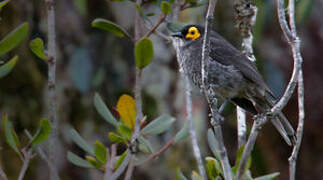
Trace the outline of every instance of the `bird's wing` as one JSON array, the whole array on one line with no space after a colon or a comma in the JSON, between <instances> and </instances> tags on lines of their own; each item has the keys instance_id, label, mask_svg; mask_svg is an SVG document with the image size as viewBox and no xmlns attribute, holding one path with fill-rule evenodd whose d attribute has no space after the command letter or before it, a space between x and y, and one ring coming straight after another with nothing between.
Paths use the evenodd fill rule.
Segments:
<instances>
[{"instance_id":1,"label":"bird's wing","mask_svg":"<svg viewBox=\"0 0 323 180\"><path fill-rule=\"evenodd\" d=\"M264 81L262 77L258 71L254 63L252 62L243 54L227 41L225 39L215 32L212 32L210 41L211 44L210 53L211 58L224 65L232 65L238 70L242 73L245 78L255 83L266 91L274 97L276 97L274 95Z\"/></svg>"}]
</instances>

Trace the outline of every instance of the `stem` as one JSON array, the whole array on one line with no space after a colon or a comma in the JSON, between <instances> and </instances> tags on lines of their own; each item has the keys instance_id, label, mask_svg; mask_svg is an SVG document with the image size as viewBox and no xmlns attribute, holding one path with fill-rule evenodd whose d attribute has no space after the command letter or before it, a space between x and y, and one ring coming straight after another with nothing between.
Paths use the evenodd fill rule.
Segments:
<instances>
[{"instance_id":1,"label":"stem","mask_svg":"<svg viewBox=\"0 0 323 180\"><path fill-rule=\"evenodd\" d=\"M124 180L131 180L131 178L135 165L135 154L132 154L130 157L130 161L128 167Z\"/></svg>"},{"instance_id":2,"label":"stem","mask_svg":"<svg viewBox=\"0 0 323 180\"><path fill-rule=\"evenodd\" d=\"M124 171L128 165L130 160L133 155L131 154L129 150L127 150L127 154L125 158L119 167L112 175L111 179L118 179L118 178Z\"/></svg>"},{"instance_id":3,"label":"stem","mask_svg":"<svg viewBox=\"0 0 323 180\"><path fill-rule=\"evenodd\" d=\"M166 17L162 12L162 15L161 13L157 22L155 24L144 36L145 37L149 37L152 33L156 32L155 31L159 26L162 22L165 22L163 21L167 18Z\"/></svg>"},{"instance_id":4,"label":"stem","mask_svg":"<svg viewBox=\"0 0 323 180\"><path fill-rule=\"evenodd\" d=\"M211 123L214 129L216 138L219 143L219 147L221 162L224 174L225 179L228 180L232 180L231 167L229 163L229 162L226 150L223 140L223 138L221 126L221 117L218 111L217 106L217 100L215 95L207 85L207 76L208 78L207 72L208 68L207 57L209 56L210 48L210 43L209 39L211 28L211 24L213 20L213 16L216 3L216 0L210 0L206 17L204 37L203 41L202 52L201 68L202 74L202 89L209 105L212 113Z\"/></svg>"},{"instance_id":5,"label":"stem","mask_svg":"<svg viewBox=\"0 0 323 180\"><path fill-rule=\"evenodd\" d=\"M58 140L58 131L57 133L58 121L56 115L56 108L57 104L56 99L56 89L55 85L56 71L56 58L55 27L55 17L54 0L46 0L47 10L48 16L47 14L48 32L48 57L49 55L48 64L48 89L49 111L49 120L51 124L51 134L49 142L49 158L51 162L55 165L56 165L55 161L57 157L57 152L55 147L57 146ZM57 169L51 168L50 171L50 179L53 180L57 180Z\"/></svg>"},{"instance_id":6,"label":"stem","mask_svg":"<svg viewBox=\"0 0 323 180\"><path fill-rule=\"evenodd\" d=\"M246 114L245 110L241 108L238 106L236 106L237 112L237 129L238 133L237 131L238 137L238 147L240 147L244 145L245 145L246 141L247 133L246 116Z\"/></svg>"},{"instance_id":7,"label":"stem","mask_svg":"<svg viewBox=\"0 0 323 180\"><path fill-rule=\"evenodd\" d=\"M236 176L236 180L238 180L242 179L244 173L248 158L249 158L253 149L258 135L263 125L264 124L266 123L268 119L267 119L266 115L262 115L254 118L254 122L252 127L250 135L244 149L237 172Z\"/></svg>"},{"instance_id":8,"label":"stem","mask_svg":"<svg viewBox=\"0 0 323 180\"><path fill-rule=\"evenodd\" d=\"M27 170L29 166L30 161L34 156L33 152L32 154L32 149L27 150L29 151L22 150L22 152L24 156L23 166L22 167L19 174L18 180L23 180L24 177Z\"/></svg>"},{"instance_id":9,"label":"stem","mask_svg":"<svg viewBox=\"0 0 323 180\"><path fill-rule=\"evenodd\" d=\"M298 81L298 99L299 113L299 117L297 131L297 140L292 152L292 153L289 159L289 166L290 180L295 180L296 168L296 164L297 158L300 148L303 134L304 124L305 115L304 102L304 87L302 67L302 58L300 52L300 42L298 41L297 40L296 44L289 44L292 46L293 52L294 61L297 61L299 66ZM293 0L289 0L288 8L289 22L290 29L292 34L295 39L299 39L297 36L297 34L295 22L295 1Z\"/></svg>"}]
</instances>

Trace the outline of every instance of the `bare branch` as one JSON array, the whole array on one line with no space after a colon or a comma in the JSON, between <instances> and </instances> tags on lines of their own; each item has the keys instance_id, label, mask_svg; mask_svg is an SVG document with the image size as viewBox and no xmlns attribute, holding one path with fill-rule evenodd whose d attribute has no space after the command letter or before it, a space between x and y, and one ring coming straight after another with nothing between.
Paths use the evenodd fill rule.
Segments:
<instances>
[{"instance_id":1,"label":"bare branch","mask_svg":"<svg viewBox=\"0 0 323 180\"><path fill-rule=\"evenodd\" d=\"M139 166L146 163L147 162L148 162L153 159L159 156L168 149L174 144L174 140L173 139L171 140L166 144L157 152L155 152L155 153L148 156L148 157L138 164L135 166Z\"/></svg>"},{"instance_id":2,"label":"bare branch","mask_svg":"<svg viewBox=\"0 0 323 180\"><path fill-rule=\"evenodd\" d=\"M244 173L248 158L249 158L253 149L258 135L262 127L267 121L268 119L266 115L259 115L254 117L254 122L247 142L244 149L240 162L237 172L236 176L236 180L238 180L242 179Z\"/></svg>"},{"instance_id":3,"label":"bare branch","mask_svg":"<svg viewBox=\"0 0 323 180\"><path fill-rule=\"evenodd\" d=\"M296 164L297 158L301 144L302 140L304 125L305 114L304 103L304 84L303 80L302 63L302 59L300 51L300 42L298 41L294 44L290 43L291 48L293 49L293 53L294 61L297 61L299 66L298 81L298 99L299 113L299 117L297 131L297 140L292 152L292 153L289 159L289 168L290 180L295 180L296 168ZM293 0L289 0L288 8L289 24L292 35L295 39L299 39L297 36L297 34L295 22L295 1Z\"/></svg>"},{"instance_id":4,"label":"bare branch","mask_svg":"<svg viewBox=\"0 0 323 180\"><path fill-rule=\"evenodd\" d=\"M165 18L166 20L166 16L162 13L161 13L158 20L155 24L144 36L144 37L148 37L153 33L154 33L161 23L164 22Z\"/></svg>"},{"instance_id":5,"label":"bare branch","mask_svg":"<svg viewBox=\"0 0 323 180\"><path fill-rule=\"evenodd\" d=\"M221 117L218 111L217 104L217 100L215 95L212 91L207 84L207 76L208 78L207 72L208 68L207 57L209 57L210 47L210 43L209 39L211 28L211 24L213 20L213 16L215 7L217 1L215 0L210 0L206 17L204 37L203 41L202 52L201 68L202 72L202 88L204 92L204 94L207 100L212 113L211 122L212 125L215 132L215 135L217 140L219 144L219 148L221 161L224 174L226 180L230 180L232 179L231 168L228 158L225 146L223 140L223 138L221 126Z\"/></svg>"},{"instance_id":6,"label":"bare branch","mask_svg":"<svg viewBox=\"0 0 323 180\"><path fill-rule=\"evenodd\" d=\"M55 160L57 157L57 151L55 147L56 147L58 140L58 133L57 129L58 125L58 122L56 114L56 108L57 104L56 99L56 85L55 81L56 77L56 45L55 40L56 36L55 31L55 17L54 0L46 0L47 10L48 36L48 57L49 55L48 64L48 89L49 113L48 111L49 118L49 122L50 120L52 130L49 142L49 158L53 163L55 166ZM53 172L54 169L50 168L50 179L53 180L57 180L56 174L57 176L58 172Z\"/></svg>"},{"instance_id":7,"label":"bare branch","mask_svg":"<svg viewBox=\"0 0 323 180\"><path fill-rule=\"evenodd\" d=\"M281 28L284 34L286 39L290 45L293 53L294 65L292 76L286 89L283 96L282 97L276 105L271 109L271 114L275 114L281 111L285 105L286 105L294 91L297 83L297 79L299 72L301 68L302 58L300 52L300 41L296 34L292 34L289 27L288 26L285 14L284 3L285 2L281 0L277 0L277 11Z\"/></svg>"},{"instance_id":8,"label":"bare branch","mask_svg":"<svg viewBox=\"0 0 323 180\"><path fill-rule=\"evenodd\" d=\"M130 157L130 161L128 167L124 180L131 180L131 178L135 165L135 156L133 153Z\"/></svg>"}]
</instances>

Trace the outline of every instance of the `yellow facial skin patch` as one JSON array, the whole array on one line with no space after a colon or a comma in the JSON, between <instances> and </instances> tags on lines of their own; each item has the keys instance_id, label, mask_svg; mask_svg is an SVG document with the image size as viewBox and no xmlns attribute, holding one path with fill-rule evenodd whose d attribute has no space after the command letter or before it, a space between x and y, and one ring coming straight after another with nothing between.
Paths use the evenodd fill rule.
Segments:
<instances>
[{"instance_id":1,"label":"yellow facial skin patch","mask_svg":"<svg viewBox=\"0 0 323 180\"><path fill-rule=\"evenodd\" d=\"M189 28L188 32L185 37L186 39L190 39L194 40L200 37L201 34L200 33L198 29L199 28L197 28L193 26Z\"/></svg>"}]
</instances>

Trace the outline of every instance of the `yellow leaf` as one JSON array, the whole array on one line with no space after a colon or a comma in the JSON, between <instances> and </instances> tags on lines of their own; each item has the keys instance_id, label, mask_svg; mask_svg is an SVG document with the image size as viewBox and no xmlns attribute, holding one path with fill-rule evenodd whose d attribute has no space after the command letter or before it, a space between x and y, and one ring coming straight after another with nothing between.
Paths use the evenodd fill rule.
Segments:
<instances>
[{"instance_id":1,"label":"yellow leaf","mask_svg":"<svg viewBox=\"0 0 323 180\"><path fill-rule=\"evenodd\" d=\"M121 120L125 125L131 129L133 129L135 125L136 112L135 107L135 101L131 96L124 94L119 99L117 105L117 109L120 115L121 119Z\"/></svg>"}]
</instances>

